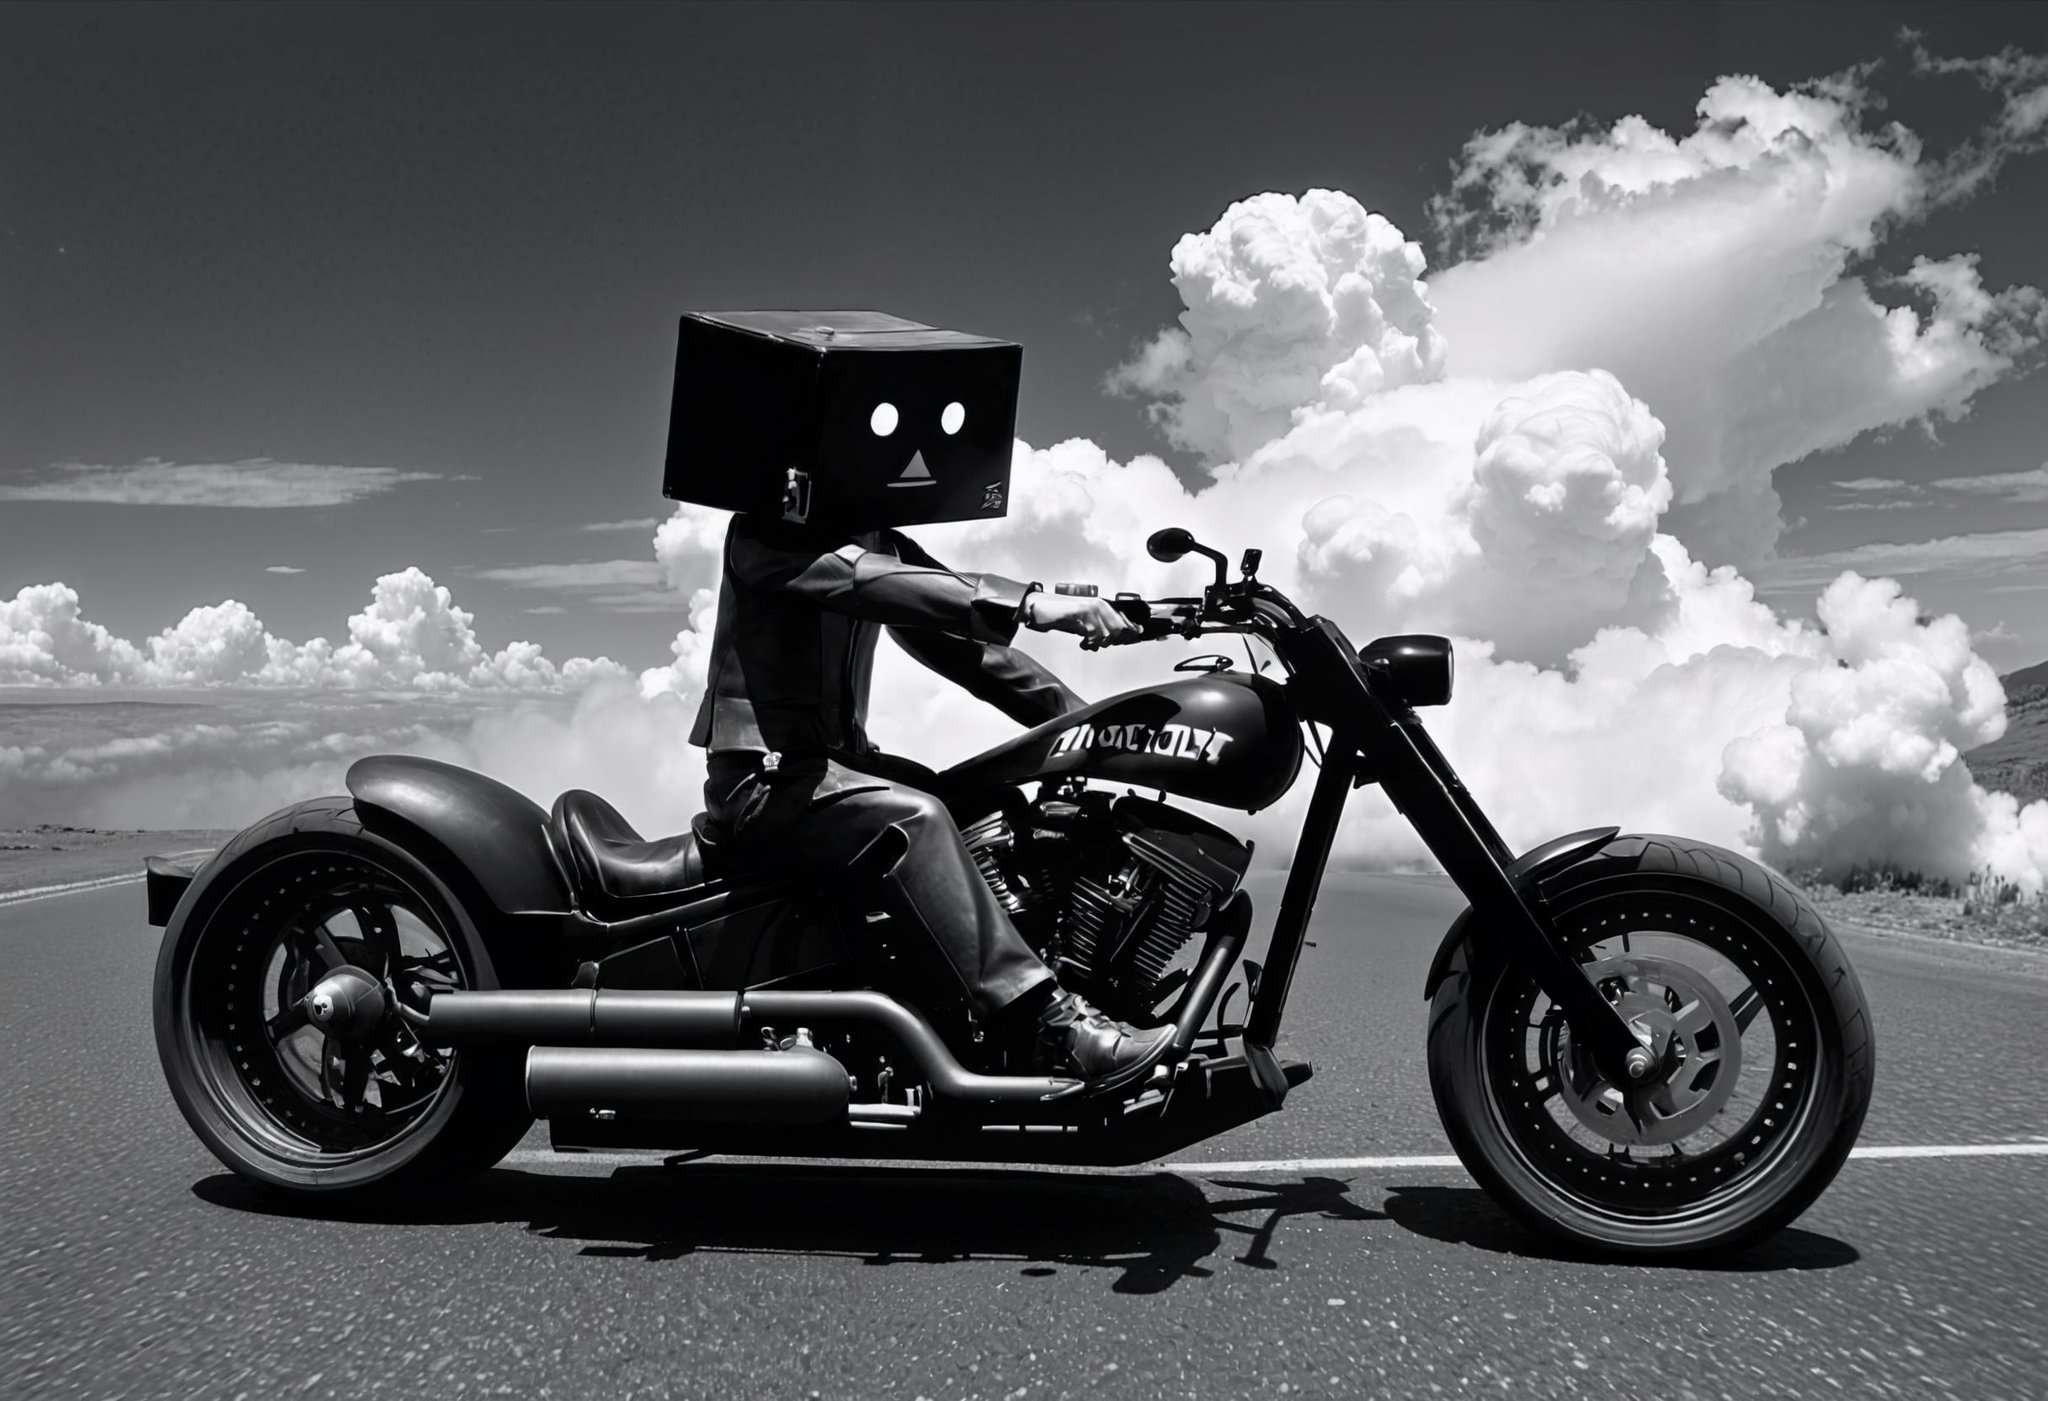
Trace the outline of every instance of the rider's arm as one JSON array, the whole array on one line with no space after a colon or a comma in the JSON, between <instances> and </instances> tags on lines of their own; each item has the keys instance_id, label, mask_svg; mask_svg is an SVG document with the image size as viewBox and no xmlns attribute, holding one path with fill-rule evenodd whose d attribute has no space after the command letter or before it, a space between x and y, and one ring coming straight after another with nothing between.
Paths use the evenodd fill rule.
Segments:
<instances>
[{"instance_id":1,"label":"rider's arm","mask_svg":"<svg viewBox=\"0 0 2048 1401\"><path fill-rule=\"evenodd\" d=\"M789 591L820 607L887 626L930 630L980 642L1005 643L1015 634L1027 586L999 575L962 573L944 568L903 536L893 535L902 558L847 542L835 549L822 547L799 532L738 517L728 541L727 564L738 581L753 588Z\"/></svg>"},{"instance_id":2,"label":"rider's arm","mask_svg":"<svg viewBox=\"0 0 2048 1401\"><path fill-rule=\"evenodd\" d=\"M1022 725L1033 726L1066 714L1084 703L1055 675L1020 650L999 644L984 643L923 628L892 627L889 633L902 649L929 669L945 677Z\"/></svg>"},{"instance_id":3,"label":"rider's arm","mask_svg":"<svg viewBox=\"0 0 2048 1401\"><path fill-rule=\"evenodd\" d=\"M1006 645L977 641L924 628L891 627L891 637L913 658L1023 725L1032 726L1068 713L1085 703L1056 676L1025 653ZM904 563L942 571L947 567L901 532L890 532L893 545Z\"/></svg>"}]
</instances>

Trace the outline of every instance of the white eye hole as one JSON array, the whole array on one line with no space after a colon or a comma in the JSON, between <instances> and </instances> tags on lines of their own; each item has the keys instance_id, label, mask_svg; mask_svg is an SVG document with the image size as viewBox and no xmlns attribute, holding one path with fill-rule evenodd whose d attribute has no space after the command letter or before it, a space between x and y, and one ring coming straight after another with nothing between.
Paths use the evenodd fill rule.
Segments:
<instances>
[{"instance_id":1,"label":"white eye hole","mask_svg":"<svg viewBox=\"0 0 2048 1401\"><path fill-rule=\"evenodd\" d=\"M898 426L899 414L895 406L885 401L877 404L871 416L870 423L871 429L877 437L889 437Z\"/></svg>"},{"instance_id":2,"label":"white eye hole","mask_svg":"<svg viewBox=\"0 0 2048 1401\"><path fill-rule=\"evenodd\" d=\"M941 413L941 427L947 435L955 435L964 424L965 414L964 406L956 401L947 404Z\"/></svg>"}]
</instances>

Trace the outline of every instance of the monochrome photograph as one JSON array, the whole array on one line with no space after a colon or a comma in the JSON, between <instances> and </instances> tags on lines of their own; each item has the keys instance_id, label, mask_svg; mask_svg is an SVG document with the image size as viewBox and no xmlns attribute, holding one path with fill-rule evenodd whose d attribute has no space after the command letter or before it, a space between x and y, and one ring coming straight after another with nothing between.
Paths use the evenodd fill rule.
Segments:
<instances>
[{"instance_id":1,"label":"monochrome photograph","mask_svg":"<svg viewBox=\"0 0 2048 1401\"><path fill-rule=\"evenodd\" d=\"M2026 4L1240 0L76 3L0 9L0 941L16 970L0 995L0 1390L18 1398L802 1398L2041 1397L2048 1350L2048 829L2048 10Z\"/></svg>"}]
</instances>

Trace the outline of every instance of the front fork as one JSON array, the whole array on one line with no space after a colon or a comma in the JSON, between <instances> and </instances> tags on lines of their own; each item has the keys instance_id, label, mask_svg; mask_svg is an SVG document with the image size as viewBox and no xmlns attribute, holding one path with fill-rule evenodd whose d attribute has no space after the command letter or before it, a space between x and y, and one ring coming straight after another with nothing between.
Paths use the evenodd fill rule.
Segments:
<instances>
[{"instance_id":1,"label":"front fork","mask_svg":"<svg viewBox=\"0 0 2048 1401\"><path fill-rule=\"evenodd\" d=\"M1589 1047L1599 1068L1618 1084L1641 1081L1654 1069L1654 1057L1567 951L1540 904L1531 901L1511 872L1506 848L1432 742L1410 726L1390 717L1376 749L1373 774L1473 906L1475 937L1530 976L1563 1012L1577 1044ZM1245 1053L1261 1089L1274 1101L1285 1092L1284 1080L1268 1083L1279 1072L1271 1051L1346 799L1365 769L1357 748L1333 735L1308 810L1284 891L1260 984L1244 1030Z\"/></svg>"}]
</instances>

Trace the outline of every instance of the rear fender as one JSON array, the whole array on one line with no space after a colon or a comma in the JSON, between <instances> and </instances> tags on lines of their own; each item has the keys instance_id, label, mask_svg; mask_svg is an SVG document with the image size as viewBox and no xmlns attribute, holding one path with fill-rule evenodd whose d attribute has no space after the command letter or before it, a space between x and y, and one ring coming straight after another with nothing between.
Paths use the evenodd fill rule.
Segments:
<instances>
[{"instance_id":1,"label":"rear fender","mask_svg":"<svg viewBox=\"0 0 2048 1401\"><path fill-rule=\"evenodd\" d=\"M203 860L162 855L152 855L145 858L145 885L148 923L153 927L163 927L168 924L186 890L192 883L203 864Z\"/></svg>"},{"instance_id":2,"label":"rear fender","mask_svg":"<svg viewBox=\"0 0 2048 1401\"><path fill-rule=\"evenodd\" d=\"M418 837L424 836L464 873L500 914L565 914L571 907L569 888L547 835L547 815L538 805L505 784L459 766L417 756L381 755L360 760L347 771L346 783L364 827L412 850L432 865L439 865L431 851L420 851Z\"/></svg>"},{"instance_id":3,"label":"rear fender","mask_svg":"<svg viewBox=\"0 0 2048 1401\"><path fill-rule=\"evenodd\" d=\"M1525 898L1533 900L1537 883L1583 860L1596 855L1619 835L1619 827L1609 827L1588 829L1551 839L1517 858L1507 871ZM1455 920L1444 937L1432 961L1425 984L1424 1000L1432 999L1446 972L1454 950L1467 936L1473 911L1468 907Z\"/></svg>"}]
</instances>

